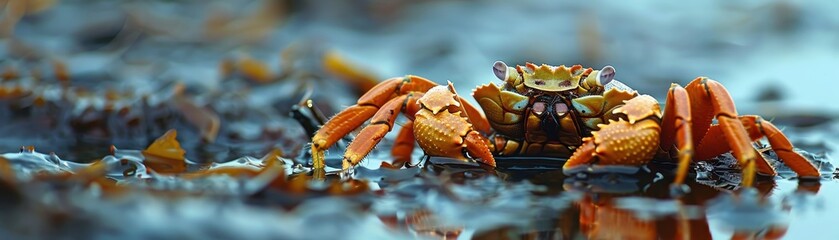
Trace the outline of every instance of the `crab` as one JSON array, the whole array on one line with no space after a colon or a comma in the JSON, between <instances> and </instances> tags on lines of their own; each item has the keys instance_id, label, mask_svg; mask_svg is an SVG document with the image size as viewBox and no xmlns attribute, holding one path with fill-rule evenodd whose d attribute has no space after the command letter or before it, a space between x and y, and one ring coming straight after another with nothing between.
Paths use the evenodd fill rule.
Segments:
<instances>
[{"instance_id":1,"label":"crab","mask_svg":"<svg viewBox=\"0 0 839 240\"><path fill-rule=\"evenodd\" d=\"M501 86L491 83L479 86L473 92L473 96L483 111L477 109L457 95L451 84L440 86L425 78L413 76L386 80L361 97L357 104L342 111L328 121L311 139L314 168L324 168L324 151L372 117L371 123L363 128L344 153L343 168L348 169L360 162L392 127L399 112L403 112L408 118L396 139L393 154L396 159L410 158L415 142L429 155L479 161L494 166L494 156L542 156L568 158L563 167L563 173L569 175L581 172L613 172L634 171L654 159L670 159L678 162L674 185L681 186L693 161L703 161L730 151L742 167L744 186L751 186L756 173L774 176L776 171L751 144L765 137L778 156L802 178L819 178L820 174L815 166L795 151L786 136L772 123L754 115L739 115L727 90L718 82L705 77L698 77L685 86L671 84L663 111L656 98L641 94L615 79L615 69L609 65L598 70L575 65L570 67L528 64L512 67L499 61L492 66L495 76L504 82Z\"/></svg>"},{"instance_id":2,"label":"crab","mask_svg":"<svg viewBox=\"0 0 839 240\"><path fill-rule=\"evenodd\" d=\"M473 106L461 98L456 92L450 81L447 86L440 86L425 78L410 75L403 78L394 78L387 80L373 88L361 97L357 104L342 111L332 118L317 131L312 141L312 155L315 168L324 168L324 150L372 117L370 124L364 127L355 138L368 141L352 141L346 149L342 165L347 169L359 163L384 137L391 130L401 111L409 120L400 130L393 152L397 159L409 159L414 147L414 140L429 155L466 160L477 159L488 165L495 166L495 162L488 145L489 140L482 134L490 132L489 124L484 116Z\"/></svg>"}]
</instances>

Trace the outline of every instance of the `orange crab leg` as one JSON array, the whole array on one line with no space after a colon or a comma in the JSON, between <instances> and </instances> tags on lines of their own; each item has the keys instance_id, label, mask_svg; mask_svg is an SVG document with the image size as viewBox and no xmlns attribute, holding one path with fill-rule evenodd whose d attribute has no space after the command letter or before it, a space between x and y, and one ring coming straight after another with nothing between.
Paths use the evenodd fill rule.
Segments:
<instances>
[{"instance_id":1,"label":"orange crab leg","mask_svg":"<svg viewBox=\"0 0 839 240\"><path fill-rule=\"evenodd\" d=\"M687 174L690 163L694 153L694 146L692 133L690 100L687 91L677 84L672 84L666 100L665 110L662 119L662 126L660 145L664 150L668 152L674 148L678 153L678 165L677 174L673 185L678 186L682 184Z\"/></svg>"},{"instance_id":2,"label":"orange crab leg","mask_svg":"<svg viewBox=\"0 0 839 240\"><path fill-rule=\"evenodd\" d=\"M370 105L381 106L391 99L399 95L403 95L412 92L425 92L437 85L437 84L427 79L417 76L410 75L398 78L392 78L384 81L370 90L358 99L358 105Z\"/></svg>"},{"instance_id":3,"label":"orange crab leg","mask_svg":"<svg viewBox=\"0 0 839 240\"><path fill-rule=\"evenodd\" d=\"M389 101L385 104L381 108L373 117L370 124L362 129L360 133L356 136L357 141L352 141L345 151L343 163L343 169L347 169L359 163L384 137L391 130L394 123L399 114L404 110L406 115L411 116L415 115L415 112L406 112L410 109L418 109L415 107L407 107L407 105L416 105L417 97L413 94L409 94L400 96Z\"/></svg>"},{"instance_id":4,"label":"orange crab leg","mask_svg":"<svg viewBox=\"0 0 839 240\"><path fill-rule=\"evenodd\" d=\"M466 114L474 129L484 134L489 134L492 130L487 119L484 114L480 111L474 106L458 95L457 97L461 104L462 108Z\"/></svg>"},{"instance_id":5,"label":"orange crab leg","mask_svg":"<svg viewBox=\"0 0 839 240\"><path fill-rule=\"evenodd\" d=\"M786 136L773 124L767 121L763 121L759 116L743 116L740 119L750 132L752 136L765 136L769 142L769 144L778 156L789 167L798 174L799 177L808 177L817 178L821 176L817 168L805 158L799 154L793 151L792 145Z\"/></svg>"},{"instance_id":6,"label":"orange crab leg","mask_svg":"<svg viewBox=\"0 0 839 240\"><path fill-rule=\"evenodd\" d=\"M743 177L742 186L751 186L753 182L755 173L755 162L757 159L757 152L751 147L751 140L745 128L738 118L737 112L732 99L726 89L718 82L702 77L698 77L687 85L686 89L690 97L691 105L691 113L694 123L693 127L694 141L702 143L701 138L705 137L705 132L709 129L712 118L716 118L725 138L735 157L740 163L742 167Z\"/></svg>"},{"instance_id":7,"label":"orange crab leg","mask_svg":"<svg viewBox=\"0 0 839 240\"><path fill-rule=\"evenodd\" d=\"M713 123L708 129L705 133L705 135L698 144L696 153L695 158L700 161L704 160L708 160L727 152L732 151L727 142L723 132L719 125Z\"/></svg>"},{"instance_id":8,"label":"orange crab leg","mask_svg":"<svg viewBox=\"0 0 839 240\"><path fill-rule=\"evenodd\" d=\"M351 131L355 129L376 113L379 109L378 107L369 105L355 105L346 109L330 119L320 130L318 130L313 138L311 148L313 160L313 164L315 168L325 168L324 157L324 151L346 135Z\"/></svg>"},{"instance_id":9,"label":"orange crab leg","mask_svg":"<svg viewBox=\"0 0 839 240\"><path fill-rule=\"evenodd\" d=\"M722 130L719 125L715 125L710 126L710 127L702 140L697 147L695 158L698 160L707 160L727 152L731 150L730 146L729 146ZM756 154L756 164L757 172L763 175L774 176L776 173L774 169L765 159L761 154ZM756 137L749 134L752 141L759 139L761 136Z\"/></svg>"},{"instance_id":10,"label":"orange crab leg","mask_svg":"<svg viewBox=\"0 0 839 240\"><path fill-rule=\"evenodd\" d=\"M756 165L757 173L767 176L774 176L777 174L775 168L767 161L763 155L759 152L760 153L755 156L757 156Z\"/></svg>"},{"instance_id":11,"label":"orange crab leg","mask_svg":"<svg viewBox=\"0 0 839 240\"><path fill-rule=\"evenodd\" d=\"M409 121L404 124L401 129L395 140L391 153L394 159L393 165L402 167L406 163L410 162L412 153L415 147L415 139L413 133L413 121Z\"/></svg>"},{"instance_id":12,"label":"orange crab leg","mask_svg":"<svg viewBox=\"0 0 839 240\"><path fill-rule=\"evenodd\" d=\"M491 166L495 167L496 165L495 160L487 144L489 141L488 139L476 131L470 131L464 138L464 142L466 145L466 151L474 158L480 159L484 163Z\"/></svg>"},{"instance_id":13,"label":"orange crab leg","mask_svg":"<svg viewBox=\"0 0 839 240\"><path fill-rule=\"evenodd\" d=\"M429 80L419 77L410 75L402 78L392 78L387 80L376 86L359 98L358 103L342 111L328 121L321 129L317 131L312 139L312 150L313 164L315 168L324 168L324 151L330 147L336 142L360 126L368 119L372 116L387 102L397 96L405 94L412 91L423 92L437 85Z\"/></svg>"},{"instance_id":14,"label":"orange crab leg","mask_svg":"<svg viewBox=\"0 0 839 240\"><path fill-rule=\"evenodd\" d=\"M819 170L805 158L792 150L792 145L783 133L779 129L769 122L763 120L758 116L749 115L739 117L741 123L745 126L751 140L755 141L765 136L769 141L770 145L781 160L801 177L820 177ZM722 135L721 130L715 125L710 128L697 153L698 159L707 159L726 152L730 149L726 146L721 144L709 144L714 142L725 141L720 135ZM759 172L766 175L775 176L775 170L762 156L758 155L757 167Z\"/></svg>"}]
</instances>

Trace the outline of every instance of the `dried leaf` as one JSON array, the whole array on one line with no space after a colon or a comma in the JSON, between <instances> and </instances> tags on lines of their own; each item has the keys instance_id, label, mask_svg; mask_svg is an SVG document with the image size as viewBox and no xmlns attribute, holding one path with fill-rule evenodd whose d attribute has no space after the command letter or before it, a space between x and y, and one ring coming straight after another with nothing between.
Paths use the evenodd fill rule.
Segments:
<instances>
[{"instance_id":1,"label":"dried leaf","mask_svg":"<svg viewBox=\"0 0 839 240\"><path fill-rule=\"evenodd\" d=\"M258 166L251 165L249 166L227 166L211 168L196 172L184 174L182 177L187 178L199 178L217 175L225 175L237 177L241 176L250 177L255 177L266 173L273 168L277 167L281 168L280 171L282 171L282 166L278 166L278 160L282 154L282 150L276 149L267 154L261 159L262 165ZM285 174L279 174L278 178L282 178L281 182L284 182Z\"/></svg>"},{"instance_id":2,"label":"dried leaf","mask_svg":"<svg viewBox=\"0 0 839 240\"><path fill-rule=\"evenodd\" d=\"M250 57L242 57L237 63L237 67L239 71L244 77L257 83L269 83L273 80L273 75L271 71L267 65L257 60Z\"/></svg>"},{"instance_id":3,"label":"dried leaf","mask_svg":"<svg viewBox=\"0 0 839 240\"><path fill-rule=\"evenodd\" d=\"M0 157L0 180L10 183L11 183L15 182L16 178L15 176L15 172L10 163L5 157Z\"/></svg>"},{"instance_id":4,"label":"dried leaf","mask_svg":"<svg viewBox=\"0 0 839 240\"><path fill-rule=\"evenodd\" d=\"M65 84L69 85L70 77L70 71L69 71L67 66L63 61L57 60L53 60L52 62L53 66L53 70L56 78L57 79L63 83L61 84Z\"/></svg>"},{"instance_id":5,"label":"dried leaf","mask_svg":"<svg viewBox=\"0 0 839 240\"><path fill-rule=\"evenodd\" d=\"M20 75L16 67L12 65L7 65L0 74L0 78L1 78L5 81L16 79L20 77Z\"/></svg>"},{"instance_id":6,"label":"dried leaf","mask_svg":"<svg viewBox=\"0 0 839 240\"><path fill-rule=\"evenodd\" d=\"M350 84L356 88L358 94L361 95L367 92L379 83L378 78L376 77L368 71L363 70L356 66L354 66L341 56L335 51L330 51L324 54L322 65L325 70L336 77Z\"/></svg>"},{"instance_id":7,"label":"dried leaf","mask_svg":"<svg viewBox=\"0 0 839 240\"><path fill-rule=\"evenodd\" d=\"M177 134L176 130L173 129L168 131L162 136L153 142L147 149L142 151L145 158L144 164L148 167L159 173L182 173L186 171L185 152L181 147L176 138Z\"/></svg>"}]
</instances>

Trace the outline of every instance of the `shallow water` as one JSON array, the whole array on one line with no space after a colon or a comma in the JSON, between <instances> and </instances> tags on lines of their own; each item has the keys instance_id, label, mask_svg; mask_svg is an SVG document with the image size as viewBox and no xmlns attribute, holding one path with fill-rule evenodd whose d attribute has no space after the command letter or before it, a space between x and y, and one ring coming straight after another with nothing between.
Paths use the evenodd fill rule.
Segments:
<instances>
[{"instance_id":1,"label":"shallow water","mask_svg":"<svg viewBox=\"0 0 839 240\"><path fill-rule=\"evenodd\" d=\"M837 181L828 171L822 181L801 181L780 178L759 180L754 188L738 188L739 173L718 169L712 172L702 170L688 178L689 192L679 195L671 193L673 163L653 164L635 174L605 174L565 176L558 170L545 169L544 160L561 165L562 159L543 159L540 169L521 168L528 159L499 159L500 169L439 158L430 158L415 167L400 169L358 167L352 176L362 182L352 181L341 184L335 172L327 173L325 181L306 178L307 170L289 160L268 156L261 158L243 158L222 164L215 164L191 170L194 174L144 174L148 157L135 150L116 150L114 155L103 158L106 167L102 173L117 181L115 185L95 180L91 165L69 163L56 156L25 151L1 155L15 173L12 180L4 173L2 207L7 210L0 233L17 238L83 237L100 239L113 237L178 239L183 238L222 239L231 237L278 238L300 239L334 237L366 239L372 237L396 238L439 237L476 238L637 238L690 236L694 239L744 237L829 239L829 220L838 210L828 200L838 198ZM259 171L254 175L219 174L224 169ZM74 172L70 177L60 177L62 172Z\"/></svg>"}]
</instances>

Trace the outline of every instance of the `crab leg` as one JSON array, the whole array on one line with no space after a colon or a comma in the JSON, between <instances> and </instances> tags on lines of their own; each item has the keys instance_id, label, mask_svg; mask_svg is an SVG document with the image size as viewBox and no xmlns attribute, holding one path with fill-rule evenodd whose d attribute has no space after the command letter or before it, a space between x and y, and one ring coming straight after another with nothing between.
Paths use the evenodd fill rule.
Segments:
<instances>
[{"instance_id":1,"label":"crab leg","mask_svg":"<svg viewBox=\"0 0 839 240\"><path fill-rule=\"evenodd\" d=\"M798 174L799 177L814 178L820 177L820 174L817 168L805 158L799 154L793 151L792 145L786 136L773 124L767 121L763 121L759 116L743 116L740 119L750 132L752 136L765 136L769 142L770 146L775 152L779 158L783 160L785 164Z\"/></svg>"},{"instance_id":2,"label":"crab leg","mask_svg":"<svg viewBox=\"0 0 839 240\"><path fill-rule=\"evenodd\" d=\"M762 153L756 149L754 149L760 153L756 155L757 157L756 165L757 173L762 175L769 176L774 176L777 174L775 169L765 158Z\"/></svg>"},{"instance_id":3,"label":"crab leg","mask_svg":"<svg viewBox=\"0 0 839 240\"><path fill-rule=\"evenodd\" d=\"M414 109L418 109L418 107L409 105L417 105L417 97L412 93L407 95L402 95L389 101L383 105L379 111L373 116L369 125L363 128L356 138L357 140L350 143L345 152L343 162L343 169L347 169L359 163L384 137L391 130L394 123L400 112L405 111L406 116L414 116L416 112L408 112Z\"/></svg>"},{"instance_id":4,"label":"crab leg","mask_svg":"<svg viewBox=\"0 0 839 240\"><path fill-rule=\"evenodd\" d=\"M719 125L715 124L710 126L704 137L697 147L695 158L700 161L703 160L707 160L719 155L731 151L731 149L722 130ZM776 172L761 154L756 154L756 164L757 172L763 175L774 176ZM759 139L761 137L749 137L753 140Z\"/></svg>"},{"instance_id":5,"label":"crab leg","mask_svg":"<svg viewBox=\"0 0 839 240\"><path fill-rule=\"evenodd\" d=\"M694 123L693 128L693 134L694 142L700 142L705 137L708 130L711 126L711 120L715 117L725 138L735 157L739 162L742 167L743 177L742 186L751 186L753 182L755 174L755 162L758 158L757 153L751 146L751 140L745 128L738 118L737 112L732 99L727 91L719 82L703 77L698 77L687 85L686 89L690 97L691 105L691 115ZM703 147L701 143L696 149ZM718 142L709 144L722 144Z\"/></svg>"},{"instance_id":6,"label":"crab leg","mask_svg":"<svg viewBox=\"0 0 839 240\"><path fill-rule=\"evenodd\" d=\"M661 126L662 127L660 144L661 148L669 153L674 147L678 155L678 165L677 174L673 186L679 186L683 183L688 171L689 166L694 153L694 145L691 126L690 101L687 91L677 84L672 84L666 100L665 110L663 114Z\"/></svg>"},{"instance_id":7,"label":"crab leg","mask_svg":"<svg viewBox=\"0 0 839 240\"><path fill-rule=\"evenodd\" d=\"M324 168L324 151L330 147L336 142L360 126L368 119L372 116L387 102L395 97L399 96L412 91L424 92L437 85L429 80L416 76L411 75L401 78L393 78L386 80L369 91L359 98L358 103L342 111L328 121L321 129L317 131L312 139L312 150L313 164L315 168Z\"/></svg>"},{"instance_id":8,"label":"crab leg","mask_svg":"<svg viewBox=\"0 0 839 240\"><path fill-rule=\"evenodd\" d=\"M401 166L406 163L410 162L412 153L415 147L415 139L413 133L413 121L409 121L404 124L401 129L395 140L391 153L394 159L394 166Z\"/></svg>"},{"instance_id":9,"label":"crab leg","mask_svg":"<svg viewBox=\"0 0 839 240\"><path fill-rule=\"evenodd\" d=\"M488 120L482 112L477 109L477 108L461 97L457 95L457 97L461 104L462 108L466 114L474 129L484 134L489 134L492 130L489 124Z\"/></svg>"},{"instance_id":10,"label":"crab leg","mask_svg":"<svg viewBox=\"0 0 839 240\"><path fill-rule=\"evenodd\" d=\"M788 166L801 177L819 177L820 175L816 167L802 156L792 150L792 145L783 133L772 124L764 120L758 116L748 115L739 117L740 122L745 126L751 140L755 141L764 137L768 139L771 147L784 162ZM708 159L726 152L731 149L725 144L709 144L716 142L725 142L722 131L718 125L713 125L709 130L697 149L697 159ZM759 173L771 176L775 176L775 169L760 155L758 155L757 167Z\"/></svg>"},{"instance_id":11,"label":"crab leg","mask_svg":"<svg viewBox=\"0 0 839 240\"><path fill-rule=\"evenodd\" d=\"M336 142L351 131L355 129L362 124L374 114L378 111L378 107L367 105L356 105L348 108L332 118L319 130L318 130L313 138L311 148L313 160L313 164L315 168L324 168L324 151L330 147Z\"/></svg>"}]
</instances>

